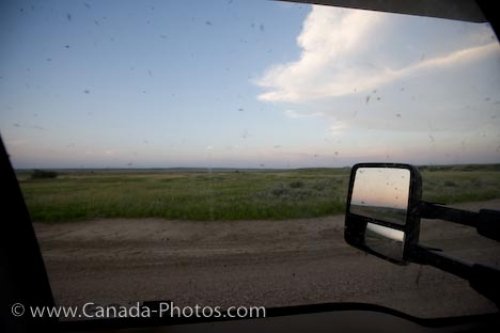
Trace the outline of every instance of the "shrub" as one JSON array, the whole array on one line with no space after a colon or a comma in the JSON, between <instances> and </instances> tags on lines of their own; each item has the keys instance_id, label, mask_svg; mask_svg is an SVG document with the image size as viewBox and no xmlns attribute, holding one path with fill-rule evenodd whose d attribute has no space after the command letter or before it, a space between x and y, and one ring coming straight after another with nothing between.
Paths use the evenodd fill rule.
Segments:
<instances>
[{"instance_id":1,"label":"shrub","mask_svg":"<svg viewBox=\"0 0 500 333\"><path fill-rule=\"evenodd\" d=\"M289 190L284 187L281 185L271 190L272 195L276 197L281 197L285 196L289 194Z\"/></svg>"},{"instance_id":2,"label":"shrub","mask_svg":"<svg viewBox=\"0 0 500 333\"><path fill-rule=\"evenodd\" d=\"M31 178L34 179L49 179L56 178L58 175L58 173L54 171L45 170L35 169L31 175Z\"/></svg>"},{"instance_id":3,"label":"shrub","mask_svg":"<svg viewBox=\"0 0 500 333\"><path fill-rule=\"evenodd\" d=\"M457 185L458 184L453 181L447 180L445 182L444 180L444 185L448 187L456 187Z\"/></svg>"},{"instance_id":4,"label":"shrub","mask_svg":"<svg viewBox=\"0 0 500 333\"><path fill-rule=\"evenodd\" d=\"M290 188L300 188L304 187L304 183L301 181L294 181L289 184Z\"/></svg>"}]
</instances>

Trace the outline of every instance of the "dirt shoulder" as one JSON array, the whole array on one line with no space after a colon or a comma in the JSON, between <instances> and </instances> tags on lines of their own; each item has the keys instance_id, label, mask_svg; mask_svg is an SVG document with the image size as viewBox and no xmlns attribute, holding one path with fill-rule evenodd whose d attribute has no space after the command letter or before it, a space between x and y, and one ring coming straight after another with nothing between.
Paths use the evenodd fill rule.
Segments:
<instances>
[{"instance_id":1,"label":"dirt shoulder","mask_svg":"<svg viewBox=\"0 0 500 333\"><path fill-rule=\"evenodd\" d=\"M54 224L34 223L56 299L61 304L81 304L90 301L106 304L145 300L172 300L181 304L213 304L225 306L243 304L274 306L328 302L366 302L384 305L418 316L458 315L494 311L493 305L468 287L467 282L430 267L416 265L396 266L347 246L343 238L344 217L340 215L320 218L282 221L179 221L156 219L110 219ZM496 242L486 242L469 228L431 221L423 220L421 240L434 245L443 246L459 257L500 259L500 251ZM500 209L500 199L485 202L461 204L455 207L467 209L492 208Z\"/></svg>"}]
</instances>

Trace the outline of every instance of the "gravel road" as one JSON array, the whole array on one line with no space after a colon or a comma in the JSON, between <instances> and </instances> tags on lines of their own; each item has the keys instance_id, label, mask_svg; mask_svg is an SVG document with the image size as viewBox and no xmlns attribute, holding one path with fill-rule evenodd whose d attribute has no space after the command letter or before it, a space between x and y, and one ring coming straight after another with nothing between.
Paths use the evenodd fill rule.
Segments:
<instances>
[{"instance_id":1,"label":"gravel road","mask_svg":"<svg viewBox=\"0 0 500 333\"><path fill-rule=\"evenodd\" d=\"M34 223L57 303L63 305L82 305L90 301L99 304L125 304L149 300L170 300L179 306L196 304L217 306L250 305L276 306L330 302L365 302L383 305L420 317L434 317L481 313L496 311L494 305L471 289L467 282L431 267L416 265L398 266L366 254L347 245L343 239L344 216L332 216L323 218L277 221L176 221L156 219L114 219L52 224ZM468 228L438 221L422 220L421 242L442 248L455 256L500 267L500 247L498 243L484 239ZM465 204L456 206L469 209L488 208L500 209L500 199L486 202Z\"/></svg>"}]
</instances>

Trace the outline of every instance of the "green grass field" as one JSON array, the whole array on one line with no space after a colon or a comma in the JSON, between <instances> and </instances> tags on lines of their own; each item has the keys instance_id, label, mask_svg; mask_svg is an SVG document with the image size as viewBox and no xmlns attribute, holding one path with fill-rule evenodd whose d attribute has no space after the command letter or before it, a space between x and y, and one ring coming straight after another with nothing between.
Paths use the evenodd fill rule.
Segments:
<instances>
[{"instance_id":1,"label":"green grass field","mask_svg":"<svg viewBox=\"0 0 500 333\"><path fill-rule=\"evenodd\" d=\"M117 218L159 217L168 219L201 220L285 219L325 216L344 212L350 169L309 169L278 171L234 171L155 171L61 171L56 179L31 179L29 171L18 172L18 178L29 210L34 221L47 222L69 221L99 218ZM500 166L485 166L422 167L424 200L443 203L452 203L500 198Z\"/></svg>"}]
</instances>

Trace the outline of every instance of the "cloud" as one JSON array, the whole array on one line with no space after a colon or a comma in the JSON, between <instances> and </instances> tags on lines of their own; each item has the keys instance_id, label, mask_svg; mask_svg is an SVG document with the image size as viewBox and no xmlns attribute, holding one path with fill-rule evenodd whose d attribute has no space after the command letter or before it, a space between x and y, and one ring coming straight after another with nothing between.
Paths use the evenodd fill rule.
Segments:
<instances>
[{"instance_id":1,"label":"cloud","mask_svg":"<svg viewBox=\"0 0 500 333\"><path fill-rule=\"evenodd\" d=\"M490 27L484 24L317 6L313 6L297 39L300 55L298 59L270 66L255 83L264 90L257 98L264 102L271 102L283 108L285 116L307 123L310 117L322 117L312 121L318 130L307 135L312 138L321 134L314 147L323 147L325 156L335 151L346 161L381 160L431 161L445 163L497 161L498 154L500 87L500 46Z\"/></svg>"},{"instance_id":2,"label":"cloud","mask_svg":"<svg viewBox=\"0 0 500 333\"><path fill-rule=\"evenodd\" d=\"M348 128L349 127L347 123L345 122L339 121L335 121L330 127L329 129L332 134L337 134L342 132Z\"/></svg>"},{"instance_id":3,"label":"cloud","mask_svg":"<svg viewBox=\"0 0 500 333\"><path fill-rule=\"evenodd\" d=\"M297 43L301 50L301 54L298 60L272 66L255 82L265 90L258 97L260 101L297 103L370 91L384 85L422 73L455 66L480 59L498 50L498 41L491 39L491 31L485 25L471 24L465 28L453 21L432 19L358 10L340 9L321 6L314 6L304 22L302 31L297 38Z\"/></svg>"},{"instance_id":4,"label":"cloud","mask_svg":"<svg viewBox=\"0 0 500 333\"><path fill-rule=\"evenodd\" d=\"M291 118L296 119L301 118L305 118L314 117L323 116L323 114L319 112L313 113L309 113L307 114L295 111L296 110L289 110L291 109L284 111L285 115Z\"/></svg>"}]
</instances>

